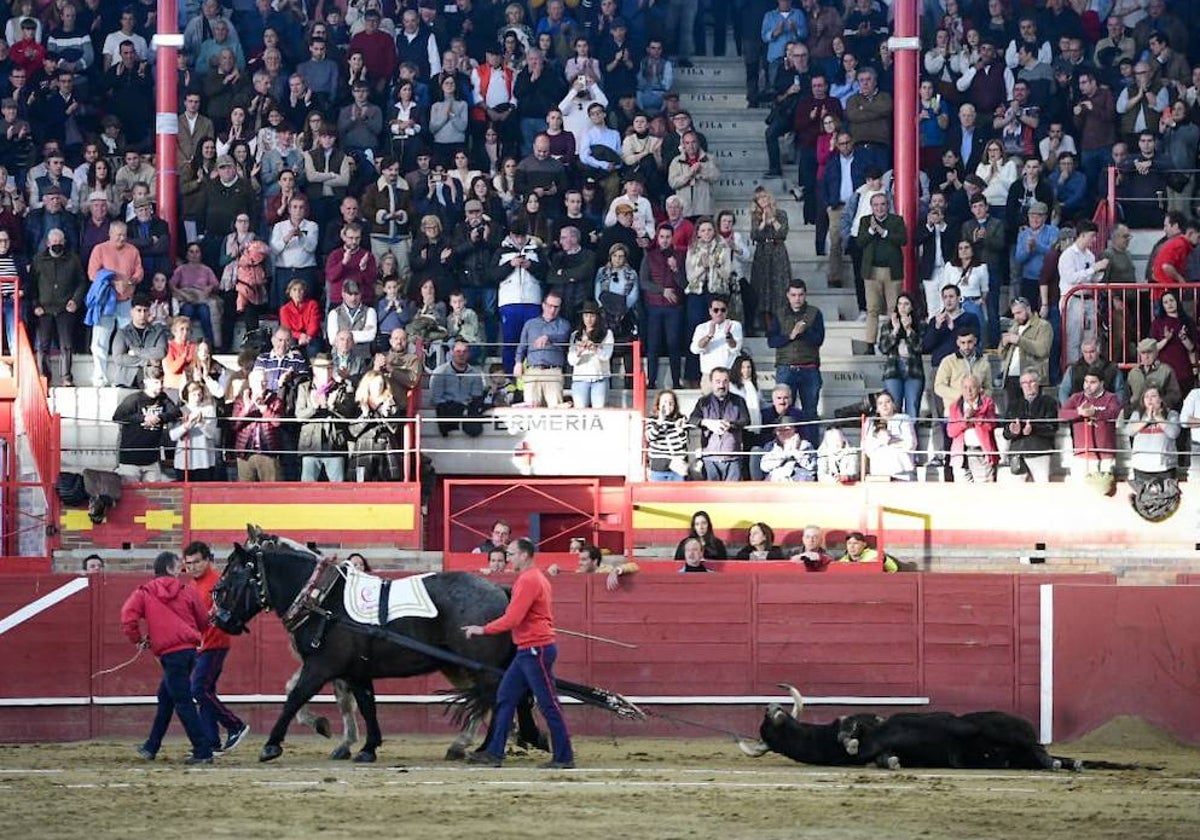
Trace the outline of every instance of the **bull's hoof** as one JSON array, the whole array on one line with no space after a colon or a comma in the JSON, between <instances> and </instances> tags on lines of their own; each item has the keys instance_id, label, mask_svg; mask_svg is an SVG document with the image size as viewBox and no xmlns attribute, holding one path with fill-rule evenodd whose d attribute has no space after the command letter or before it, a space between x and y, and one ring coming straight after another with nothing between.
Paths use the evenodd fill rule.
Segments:
<instances>
[{"instance_id":1,"label":"bull's hoof","mask_svg":"<svg viewBox=\"0 0 1200 840\"><path fill-rule=\"evenodd\" d=\"M343 744L333 750L329 755L329 760L340 761L350 759L351 755L350 749L347 745Z\"/></svg>"},{"instance_id":2,"label":"bull's hoof","mask_svg":"<svg viewBox=\"0 0 1200 840\"><path fill-rule=\"evenodd\" d=\"M375 752L363 749L353 757L353 763L376 763L376 756Z\"/></svg>"},{"instance_id":3,"label":"bull's hoof","mask_svg":"<svg viewBox=\"0 0 1200 840\"><path fill-rule=\"evenodd\" d=\"M887 759L886 764L886 768L893 771L901 769L901 764L899 758L895 756L889 756Z\"/></svg>"},{"instance_id":4,"label":"bull's hoof","mask_svg":"<svg viewBox=\"0 0 1200 840\"><path fill-rule=\"evenodd\" d=\"M1052 759L1049 769L1053 771L1057 771L1061 770L1063 766L1062 762L1058 759Z\"/></svg>"},{"instance_id":5,"label":"bull's hoof","mask_svg":"<svg viewBox=\"0 0 1200 840\"><path fill-rule=\"evenodd\" d=\"M328 718L321 716L315 719L313 723L314 730L320 735L325 738L330 738L332 733L331 727Z\"/></svg>"},{"instance_id":6,"label":"bull's hoof","mask_svg":"<svg viewBox=\"0 0 1200 840\"><path fill-rule=\"evenodd\" d=\"M1084 768L1084 761L1076 759L1071 759L1065 768L1073 772L1081 772Z\"/></svg>"},{"instance_id":7,"label":"bull's hoof","mask_svg":"<svg viewBox=\"0 0 1200 840\"><path fill-rule=\"evenodd\" d=\"M266 762L274 760L278 758L283 754L283 750L281 746L277 744L268 743L263 746L260 751L259 758L259 762Z\"/></svg>"},{"instance_id":8,"label":"bull's hoof","mask_svg":"<svg viewBox=\"0 0 1200 840\"><path fill-rule=\"evenodd\" d=\"M845 750L847 754L853 756L858 754L860 745L858 739L852 739L845 741Z\"/></svg>"},{"instance_id":9,"label":"bull's hoof","mask_svg":"<svg viewBox=\"0 0 1200 840\"><path fill-rule=\"evenodd\" d=\"M456 762L466 760L466 753L465 748L457 745L453 745L447 749L444 760Z\"/></svg>"}]
</instances>

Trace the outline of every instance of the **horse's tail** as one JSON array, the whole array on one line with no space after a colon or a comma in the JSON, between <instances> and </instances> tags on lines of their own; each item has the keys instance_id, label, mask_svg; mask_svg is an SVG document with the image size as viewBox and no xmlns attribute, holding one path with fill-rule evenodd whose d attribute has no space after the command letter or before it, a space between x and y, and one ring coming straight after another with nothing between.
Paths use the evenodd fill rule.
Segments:
<instances>
[{"instance_id":1,"label":"horse's tail","mask_svg":"<svg viewBox=\"0 0 1200 840\"><path fill-rule=\"evenodd\" d=\"M480 674L480 678L473 680L467 685L460 688L451 695L448 708L453 724L461 728L471 721L487 719L495 705L497 682Z\"/></svg>"}]
</instances>

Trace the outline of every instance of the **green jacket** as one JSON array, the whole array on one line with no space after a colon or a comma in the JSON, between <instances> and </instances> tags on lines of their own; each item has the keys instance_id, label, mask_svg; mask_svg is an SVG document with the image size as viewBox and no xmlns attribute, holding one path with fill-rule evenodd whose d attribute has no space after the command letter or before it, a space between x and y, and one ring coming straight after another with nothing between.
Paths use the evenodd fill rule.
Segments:
<instances>
[{"instance_id":1,"label":"green jacket","mask_svg":"<svg viewBox=\"0 0 1200 840\"><path fill-rule=\"evenodd\" d=\"M891 272L893 280L900 280L904 277L902 247L907 243L907 232L903 217L889 213L883 221L884 235L870 232L873 215L865 216L860 220L856 238L862 253L862 271L864 277L869 277L871 268L878 264L887 265Z\"/></svg>"}]
</instances>

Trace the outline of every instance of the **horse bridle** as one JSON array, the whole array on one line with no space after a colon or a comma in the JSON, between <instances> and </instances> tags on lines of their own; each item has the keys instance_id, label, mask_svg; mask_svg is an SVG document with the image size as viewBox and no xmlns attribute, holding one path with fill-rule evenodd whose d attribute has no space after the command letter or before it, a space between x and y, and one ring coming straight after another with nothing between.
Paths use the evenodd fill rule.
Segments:
<instances>
[{"instance_id":1,"label":"horse bridle","mask_svg":"<svg viewBox=\"0 0 1200 840\"><path fill-rule=\"evenodd\" d=\"M239 575L242 579L238 585L238 591L233 591L226 580L219 582L214 594L224 589L229 590L229 597L237 602L237 606L248 608L244 611L249 615L264 611L272 611L268 598L267 588L261 574L262 562L261 557L251 557L241 562L242 570ZM230 626L231 612L228 607L219 607L214 603L213 616L216 620ZM249 591L252 585L257 588L257 600ZM238 621L242 628L246 629L246 619ZM258 610L248 609L257 601Z\"/></svg>"}]
</instances>

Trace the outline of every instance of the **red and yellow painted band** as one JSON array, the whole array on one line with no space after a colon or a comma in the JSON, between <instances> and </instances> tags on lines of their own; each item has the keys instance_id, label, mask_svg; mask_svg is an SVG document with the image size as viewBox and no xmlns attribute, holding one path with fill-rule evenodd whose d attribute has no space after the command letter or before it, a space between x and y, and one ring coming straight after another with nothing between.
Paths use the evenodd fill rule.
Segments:
<instances>
[{"instance_id":1,"label":"red and yellow painted band","mask_svg":"<svg viewBox=\"0 0 1200 840\"><path fill-rule=\"evenodd\" d=\"M289 503L259 504L196 502L190 507L190 528L196 531L233 531L244 532L249 521L268 531L357 532L411 531L415 528L416 514L415 505L408 503L363 502L350 504Z\"/></svg>"}]
</instances>

